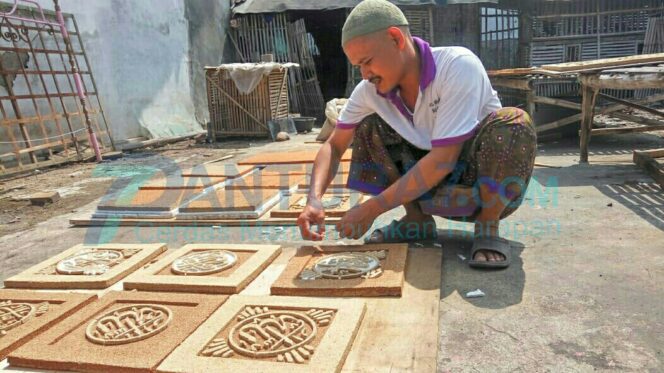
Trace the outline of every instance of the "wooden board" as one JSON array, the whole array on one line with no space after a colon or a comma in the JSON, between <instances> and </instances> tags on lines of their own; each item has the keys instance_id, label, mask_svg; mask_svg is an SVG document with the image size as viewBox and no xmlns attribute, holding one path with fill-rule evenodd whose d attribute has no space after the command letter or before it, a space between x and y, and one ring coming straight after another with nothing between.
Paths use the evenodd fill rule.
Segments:
<instances>
[{"instance_id":1,"label":"wooden board","mask_svg":"<svg viewBox=\"0 0 664 373\"><path fill-rule=\"evenodd\" d=\"M151 371L217 309L227 298L226 296L193 294L136 292L111 292L99 300L88 305L65 320L45 332L9 355L8 360L11 366L43 369L112 372L143 371ZM130 308L144 310L147 305L153 310L149 314L164 316L155 318L159 323L140 322L149 312L143 310L142 317ZM136 336L134 341L127 341L109 336ZM119 308L121 322L104 316L112 316ZM142 328L133 328L131 334L125 326L132 324L142 324ZM118 332L105 334L100 332L110 328ZM101 318L105 319L104 326L100 326L97 322ZM156 331L151 334L145 334L146 330ZM168 311L172 317L168 322Z\"/></svg>"},{"instance_id":2,"label":"wooden board","mask_svg":"<svg viewBox=\"0 0 664 373\"><path fill-rule=\"evenodd\" d=\"M241 176L253 170L255 166L240 166L233 164L202 164L183 170L180 174L184 177L222 177L233 178Z\"/></svg>"},{"instance_id":3,"label":"wooden board","mask_svg":"<svg viewBox=\"0 0 664 373\"><path fill-rule=\"evenodd\" d=\"M262 170L271 172L288 173L294 175L310 175L312 171L313 167L313 163L301 163L299 164L278 164L268 165ZM341 162L338 167L337 174L348 174L350 170L351 162Z\"/></svg>"},{"instance_id":4,"label":"wooden board","mask_svg":"<svg viewBox=\"0 0 664 373\"><path fill-rule=\"evenodd\" d=\"M526 68L514 68L510 69L492 70L487 71L488 77L502 77L519 76L523 76L532 74L535 69L536 68L530 67Z\"/></svg>"},{"instance_id":5,"label":"wooden board","mask_svg":"<svg viewBox=\"0 0 664 373\"><path fill-rule=\"evenodd\" d=\"M307 163L313 163L318 152L318 148L314 150L287 152L279 152L263 153L249 157L238 162L239 165L257 165L280 164ZM343 155L341 161L346 162L350 161L352 156L352 150L348 149Z\"/></svg>"},{"instance_id":6,"label":"wooden board","mask_svg":"<svg viewBox=\"0 0 664 373\"><path fill-rule=\"evenodd\" d=\"M314 247L306 246L299 248L296 254L292 257L284 271L271 287L271 295L323 296L401 296L408 251L408 244L377 244L375 245L364 245L334 246L322 245ZM366 278L359 277L343 279L322 278L305 280L301 278L302 274L307 271L313 274L314 265L320 260L344 253L363 253L367 253L380 260L380 266L376 271L376 277ZM380 257L380 252L384 253L384 258ZM343 268L337 273L343 273ZM341 265L348 266L349 262Z\"/></svg>"},{"instance_id":7,"label":"wooden board","mask_svg":"<svg viewBox=\"0 0 664 373\"><path fill-rule=\"evenodd\" d=\"M541 68L545 70L560 72L566 72L584 69L592 69L618 67L638 63L659 63L664 62L664 53L658 53L654 54L634 55L632 56L602 59L555 64L542 65Z\"/></svg>"},{"instance_id":8,"label":"wooden board","mask_svg":"<svg viewBox=\"0 0 664 373\"><path fill-rule=\"evenodd\" d=\"M138 271L123 281L124 289L129 290L160 291L197 293L234 294L242 290L281 253L281 247L276 245L188 244L163 257L158 261L143 269ZM207 257L207 264L205 258L191 256L193 255L220 252L222 255L229 252L235 256L235 263L225 268L222 256L215 259L216 263ZM184 266L190 266L190 272L182 271ZM180 265L173 268L173 263L179 260ZM188 263L182 263L183 258L188 259ZM215 269L224 268L215 272Z\"/></svg>"},{"instance_id":9,"label":"wooden board","mask_svg":"<svg viewBox=\"0 0 664 373\"><path fill-rule=\"evenodd\" d=\"M369 197L358 192L348 190L343 192L337 192L325 193L321 201L325 210L325 217L341 217L354 206L358 205ZM274 207L270 211L270 218L292 218L297 219L303 210L308 198L307 194L301 193L297 193L290 196L285 197ZM334 202L334 206L329 204Z\"/></svg>"},{"instance_id":10,"label":"wooden board","mask_svg":"<svg viewBox=\"0 0 664 373\"><path fill-rule=\"evenodd\" d=\"M183 203L195 197L201 191L191 190L138 190L134 195L127 198L121 197L103 201L96 207L98 211L114 212L131 211L160 212L169 212L173 210Z\"/></svg>"},{"instance_id":11,"label":"wooden board","mask_svg":"<svg viewBox=\"0 0 664 373\"><path fill-rule=\"evenodd\" d=\"M147 218L144 219L124 217L104 217L106 218L87 216L89 217L79 217L68 220L71 225L79 227L102 227L111 225L114 226L133 227L137 226L146 227L198 226L199 227L247 227L294 226L298 224L296 218L269 218L269 213L257 219L206 219L202 218L198 219L188 219L182 216L178 216L178 218L151 219ZM326 219L326 224L333 224L339 221L340 218L331 217Z\"/></svg>"},{"instance_id":12,"label":"wooden board","mask_svg":"<svg viewBox=\"0 0 664 373\"><path fill-rule=\"evenodd\" d=\"M4 286L10 288L56 289L103 289L108 287L141 267L166 250L166 244L156 243L158 244L109 244L87 245L79 244L56 255L6 280ZM95 252L94 256L80 256L92 250Z\"/></svg>"},{"instance_id":13,"label":"wooden board","mask_svg":"<svg viewBox=\"0 0 664 373\"><path fill-rule=\"evenodd\" d=\"M168 177L155 179L147 182L139 187L139 190L183 190L187 189L200 190L204 189L223 182L228 178L224 177L209 177L207 176L185 177L178 175L173 175Z\"/></svg>"},{"instance_id":14,"label":"wooden board","mask_svg":"<svg viewBox=\"0 0 664 373\"><path fill-rule=\"evenodd\" d=\"M8 354L21 346L40 333L68 316L80 308L95 300L97 296L93 294L80 294L60 292L43 292L20 290L0 289L0 328L5 334L0 337L0 360L4 359Z\"/></svg>"},{"instance_id":15,"label":"wooden board","mask_svg":"<svg viewBox=\"0 0 664 373\"><path fill-rule=\"evenodd\" d=\"M657 161L656 158L664 157L664 149L655 149L657 150L643 151L633 151L633 162L642 169L660 185L660 187L664 188L664 166Z\"/></svg>"},{"instance_id":16,"label":"wooden board","mask_svg":"<svg viewBox=\"0 0 664 373\"><path fill-rule=\"evenodd\" d=\"M340 371L360 326L365 310L365 303L360 300L347 300L286 297L257 297L236 295L232 297L172 353L158 368L163 372L281 372L285 373L312 372L336 372ZM273 328L270 333L281 342L273 347L269 344L264 344L270 337L263 337L263 327L272 317L283 325L298 325L297 329L280 332ZM261 347L254 351L242 343L254 339Z\"/></svg>"},{"instance_id":17,"label":"wooden board","mask_svg":"<svg viewBox=\"0 0 664 373\"><path fill-rule=\"evenodd\" d=\"M251 173L240 178L236 178L231 180L226 184L225 189L230 190L269 189L282 190L288 190L304 180L307 176L264 171L259 172Z\"/></svg>"}]
</instances>

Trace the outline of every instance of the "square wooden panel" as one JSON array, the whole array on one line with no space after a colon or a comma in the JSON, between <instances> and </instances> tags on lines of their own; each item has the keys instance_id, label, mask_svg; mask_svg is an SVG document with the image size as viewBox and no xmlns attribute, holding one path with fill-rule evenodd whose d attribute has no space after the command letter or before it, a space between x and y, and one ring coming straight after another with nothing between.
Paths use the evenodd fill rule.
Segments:
<instances>
[{"instance_id":1,"label":"square wooden panel","mask_svg":"<svg viewBox=\"0 0 664 373\"><path fill-rule=\"evenodd\" d=\"M210 191L202 197L192 201L180 207L179 212L175 219L182 218L182 219L197 218L212 218L231 219L235 218L242 219L255 219L263 215L266 211L277 203L281 196L279 190L269 189L241 190L231 190L222 189Z\"/></svg>"},{"instance_id":2,"label":"square wooden panel","mask_svg":"<svg viewBox=\"0 0 664 373\"><path fill-rule=\"evenodd\" d=\"M243 289L265 269L281 252L281 247L276 245L188 244L162 258L150 266L135 273L123 282L125 290L134 290L184 292L231 294L239 293Z\"/></svg>"},{"instance_id":3,"label":"square wooden panel","mask_svg":"<svg viewBox=\"0 0 664 373\"><path fill-rule=\"evenodd\" d=\"M88 294L57 292L43 292L20 290L0 289L0 360L4 359L11 352L27 342L45 330L97 298L96 294Z\"/></svg>"},{"instance_id":4,"label":"square wooden panel","mask_svg":"<svg viewBox=\"0 0 664 373\"><path fill-rule=\"evenodd\" d=\"M277 152L263 153L251 156L237 163L240 165L257 165L280 164L305 163L313 163L317 154L319 149L289 152ZM350 162L352 155L352 149L348 149L343 155L341 161L344 162Z\"/></svg>"},{"instance_id":5,"label":"square wooden panel","mask_svg":"<svg viewBox=\"0 0 664 373\"><path fill-rule=\"evenodd\" d=\"M259 171L250 173L240 178L236 178L228 182L225 187L228 190L253 189L266 189L289 190L299 183L304 181L306 177L305 175L292 174L261 170Z\"/></svg>"},{"instance_id":6,"label":"square wooden panel","mask_svg":"<svg viewBox=\"0 0 664 373\"><path fill-rule=\"evenodd\" d=\"M328 246L324 245L318 246L323 252L312 246L304 246L298 249L297 253L293 256L280 276L270 288L272 295L327 296L401 296L408 250L407 244L372 244L368 245ZM316 263L325 258L331 258L336 256L336 262L332 262L315 267ZM339 256L343 253L359 254L359 256L353 255ZM377 267L375 260L380 261ZM373 257L368 259L367 254ZM325 276L319 277L322 272Z\"/></svg>"},{"instance_id":7,"label":"square wooden panel","mask_svg":"<svg viewBox=\"0 0 664 373\"><path fill-rule=\"evenodd\" d=\"M233 178L241 176L249 172L254 169L254 165L247 165L247 166L231 164L205 164L203 165L198 165L188 169L183 170L180 174L184 177L220 177Z\"/></svg>"},{"instance_id":8,"label":"square wooden panel","mask_svg":"<svg viewBox=\"0 0 664 373\"><path fill-rule=\"evenodd\" d=\"M154 179L140 186L138 190L183 190L187 189L196 190L201 190L218 184L228 179L225 177L210 177L206 176L194 177L185 177L178 175L173 175L166 178L162 178Z\"/></svg>"},{"instance_id":9,"label":"square wooden panel","mask_svg":"<svg viewBox=\"0 0 664 373\"><path fill-rule=\"evenodd\" d=\"M8 362L13 366L42 369L108 372L151 371L217 309L228 297L219 295L138 292L110 292L98 301L90 304L40 335L9 355Z\"/></svg>"},{"instance_id":10,"label":"square wooden panel","mask_svg":"<svg viewBox=\"0 0 664 373\"><path fill-rule=\"evenodd\" d=\"M325 193L321 201L325 210L326 217L340 217L353 207L361 203L368 197L358 192L353 192L349 190L347 192L335 193ZM277 218L297 218L303 210L306 204L308 196L302 193L298 193L283 198L270 212L270 217Z\"/></svg>"},{"instance_id":11,"label":"square wooden panel","mask_svg":"<svg viewBox=\"0 0 664 373\"><path fill-rule=\"evenodd\" d=\"M5 287L12 288L57 289L105 289L146 264L166 250L166 245L161 243L155 244L109 244L89 245L79 244L4 281Z\"/></svg>"},{"instance_id":12,"label":"square wooden panel","mask_svg":"<svg viewBox=\"0 0 664 373\"><path fill-rule=\"evenodd\" d=\"M308 372L336 372L340 371L356 335L365 312L365 303L360 300L341 300L287 297L258 297L234 295L199 328L158 367L161 372L285 372L289 373ZM270 339L276 339L281 343L269 344Z\"/></svg>"}]
</instances>

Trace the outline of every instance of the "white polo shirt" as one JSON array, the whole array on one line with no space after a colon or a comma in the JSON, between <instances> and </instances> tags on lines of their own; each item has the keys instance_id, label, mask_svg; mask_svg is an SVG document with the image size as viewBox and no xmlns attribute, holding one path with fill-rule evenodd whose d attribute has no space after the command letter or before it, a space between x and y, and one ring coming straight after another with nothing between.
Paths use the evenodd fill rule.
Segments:
<instances>
[{"instance_id":1,"label":"white polo shirt","mask_svg":"<svg viewBox=\"0 0 664 373\"><path fill-rule=\"evenodd\" d=\"M480 121L493 112L501 108L501 104L496 92L492 87L486 72L479 58L466 48L460 47L441 47L431 48L427 42L418 38L413 38L421 56L420 92L413 112L409 111L399 95L398 88L386 95L380 94L372 83L366 80L361 81L354 90L346 106L342 109L337 125L338 129L353 129L367 116L376 113L403 138L420 149L429 150L433 147L443 146L460 143L473 136L477 130Z\"/></svg>"}]
</instances>

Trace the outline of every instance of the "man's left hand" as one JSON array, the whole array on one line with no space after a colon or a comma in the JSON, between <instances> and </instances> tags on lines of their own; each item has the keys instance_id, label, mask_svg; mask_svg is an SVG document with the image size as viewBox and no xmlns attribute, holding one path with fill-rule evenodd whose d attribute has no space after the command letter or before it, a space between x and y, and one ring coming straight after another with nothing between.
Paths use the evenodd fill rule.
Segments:
<instances>
[{"instance_id":1,"label":"man's left hand","mask_svg":"<svg viewBox=\"0 0 664 373\"><path fill-rule=\"evenodd\" d=\"M366 202L352 208L344 215L340 221L336 223L336 229L339 233L341 238L346 238L357 239L363 236L372 225L376 218L380 215L381 210L372 205L372 199Z\"/></svg>"}]
</instances>

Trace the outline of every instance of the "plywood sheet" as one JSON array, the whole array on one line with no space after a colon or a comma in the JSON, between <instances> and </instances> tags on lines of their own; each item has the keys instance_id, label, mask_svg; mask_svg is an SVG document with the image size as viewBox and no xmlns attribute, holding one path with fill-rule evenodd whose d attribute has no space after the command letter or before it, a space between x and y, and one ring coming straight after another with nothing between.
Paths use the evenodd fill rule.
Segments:
<instances>
[{"instance_id":1,"label":"plywood sheet","mask_svg":"<svg viewBox=\"0 0 664 373\"><path fill-rule=\"evenodd\" d=\"M135 194L125 198L121 196L107 201L102 201L97 207L98 211L114 212L129 211L166 212L173 210L183 203L195 197L200 192L195 190L139 190Z\"/></svg>"},{"instance_id":2,"label":"plywood sheet","mask_svg":"<svg viewBox=\"0 0 664 373\"><path fill-rule=\"evenodd\" d=\"M225 188L228 190L253 189L266 189L289 190L299 183L305 180L306 176L305 175L284 173L261 170L261 171L248 174L240 178L236 178L228 182Z\"/></svg>"},{"instance_id":3,"label":"plywood sheet","mask_svg":"<svg viewBox=\"0 0 664 373\"><path fill-rule=\"evenodd\" d=\"M139 190L185 190L189 189L194 190L201 190L218 184L226 180L226 177L210 177L206 176L194 177L185 177L178 175L173 175L166 178L160 178L149 181L139 187Z\"/></svg>"},{"instance_id":4,"label":"plywood sheet","mask_svg":"<svg viewBox=\"0 0 664 373\"><path fill-rule=\"evenodd\" d=\"M326 217L340 217L353 207L361 203L368 197L358 192L348 190L344 192L325 193L321 201L325 210ZM270 217L275 218L297 218L302 212L306 204L308 198L307 194L298 193L283 198L270 212Z\"/></svg>"},{"instance_id":5,"label":"plywood sheet","mask_svg":"<svg viewBox=\"0 0 664 373\"><path fill-rule=\"evenodd\" d=\"M407 244L375 244L373 245L334 245L306 246L299 248L296 254L292 257L284 271L271 287L271 295L323 296L401 296L408 251Z\"/></svg>"},{"instance_id":6,"label":"plywood sheet","mask_svg":"<svg viewBox=\"0 0 664 373\"><path fill-rule=\"evenodd\" d=\"M349 174L336 174L334 178L328 187L328 189L333 188L346 188L348 183ZM309 175L304 182L298 184L298 188L303 189L310 189L310 182L311 178Z\"/></svg>"},{"instance_id":7,"label":"plywood sheet","mask_svg":"<svg viewBox=\"0 0 664 373\"><path fill-rule=\"evenodd\" d=\"M228 297L216 295L138 292L111 292L99 300L88 305L10 354L8 360L11 366L43 369L106 372L151 371L215 311Z\"/></svg>"},{"instance_id":8,"label":"plywood sheet","mask_svg":"<svg viewBox=\"0 0 664 373\"><path fill-rule=\"evenodd\" d=\"M82 294L59 292L42 292L22 290L0 289L0 360L4 359L9 353L18 348L45 330L97 298L95 294Z\"/></svg>"},{"instance_id":9,"label":"plywood sheet","mask_svg":"<svg viewBox=\"0 0 664 373\"><path fill-rule=\"evenodd\" d=\"M217 177L222 177L233 178L241 176L249 172L254 169L254 165L247 165L247 166L232 164L205 164L203 165L198 165L191 168L185 169L181 172L181 176L186 177L208 177L212 178Z\"/></svg>"},{"instance_id":10,"label":"plywood sheet","mask_svg":"<svg viewBox=\"0 0 664 373\"><path fill-rule=\"evenodd\" d=\"M55 289L104 289L140 268L166 250L166 245L161 243L155 244L110 244L88 245L79 244L28 269L4 281L5 287L12 288Z\"/></svg>"},{"instance_id":11,"label":"plywood sheet","mask_svg":"<svg viewBox=\"0 0 664 373\"><path fill-rule=\"evenodd\" d=\"M276 164L268 165L263 169L266 171L284 173L288 173L294 175L300 174L301 175L311 175L313 168L313 163L301 163L299 164ZM350 170L351 162L341 162L338 167L337 172L339 174L348 174Z\"/></svg>"},{"instance_id":12,"label":"plywood sheet","mask_svg":"<svg viewBox=\"0 0 664 373\"><path fill-rule=\"evenodd\" d=\"M132 290L233 294L238 293L263 271L281 252L281 246L274 245L188 244L179 249L174 251L148 267L138 271L123 281L124 290Z\"/></svg>"},{"instance_id":13,"label":"plywood sheet","mask_svg":"<svg viewBox=\"0 0 664 373\"><path fill-rule=\"evenodd\" d=\"M254 211L260 208L266 203L279 195L279 191L269 189L235 190L220 189L208 193L204 196L182 206L179 210L182 213L214 212L229 211Z\"/></svg>"},{"instance_id":14,"label":"plywood sheet","mask_svg":"<svg viewBox=\"0 0 664 373\"><path fill-rule=\"evenodd\" d=\"M166 372L286 372L290 373L305 372L335 372L340 370L357 332L365 312L365 303L360 300L342 300L284 297L256 297L234 295L159 366L159 371ZM268 343L276 339L277 343Z\"/></svg>"},{"instance_id":15,"label":"plywood sheet","mask_svg":"<svg viewBox=\"0 0 664 373\"><path fill-rule=\"evenodd\" d=\"M280 164L305 163L313 163L318 152L318 148L314 150L288 152L277 152L263 153L251 156L237 163L240 165L257 165ZM343 155L341 161L344 162L350 162L352 155L352 149L348 149Z\"/></svg>"}]
</instances>

